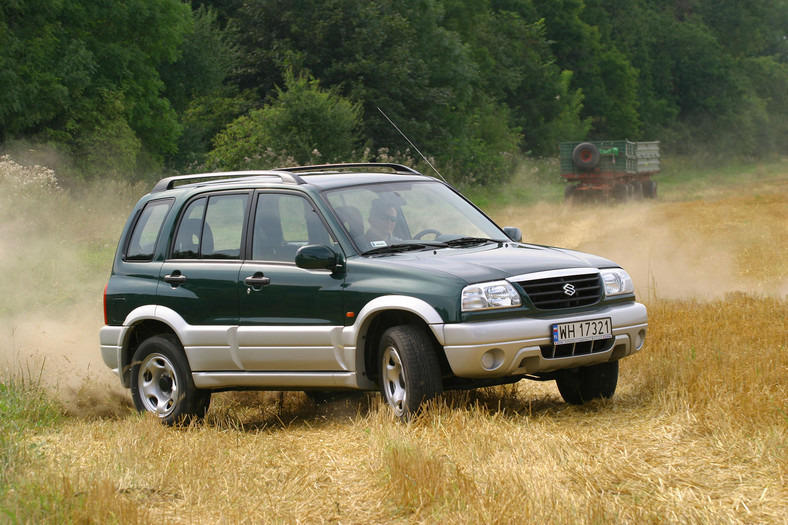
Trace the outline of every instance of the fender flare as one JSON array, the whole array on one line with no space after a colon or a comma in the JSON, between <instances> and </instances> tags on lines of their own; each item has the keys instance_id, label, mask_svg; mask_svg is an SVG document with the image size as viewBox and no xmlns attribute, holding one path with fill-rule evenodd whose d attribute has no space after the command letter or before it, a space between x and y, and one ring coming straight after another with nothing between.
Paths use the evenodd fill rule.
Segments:
<instances>
[{"instance_id":1,"label":"fender flare","mask_svg":"<svg viewBox=\"0 0 788 525\"><path fill-rule=\"evenodd\" d=\"M420 299L408 296L392 295L378 297L368 302L361 310L356 317L356 323L343 329L343 344L347 346L355 346L359 337L366 333L366 331L376 314L386 311L399 310L411 313L421 318L433 333L440 344L444 344L443 328L444 320L430 304Z\"/></svg>"},{"instance_id":2,"label":"fender flare","mask_svg":"<svg viewBox=\"0 0 788 525\"><path fill-rule=\"evenodd\" d=\"M364 346L363 341L374 318L380 313L395 310L403 311L416 315L425 323L442 347L445 341L444 330L444 320L430 304L420 299L408 296L392 295L376 297L365 305L358 314L354 324L343 329L342 334L342 344L345 349L353 349L355 363L356 379L359 386L374 388L375 384L371 381L366 373Z\"/></svg>"}]
</instances>

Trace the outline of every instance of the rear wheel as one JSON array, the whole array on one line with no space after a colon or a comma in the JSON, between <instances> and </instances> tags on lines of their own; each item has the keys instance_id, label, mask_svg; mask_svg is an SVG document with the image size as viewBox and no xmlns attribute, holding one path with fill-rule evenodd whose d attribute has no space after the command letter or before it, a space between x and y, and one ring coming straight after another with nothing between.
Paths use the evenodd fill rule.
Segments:
<instances>
[{"instance_id":1,"label":"rear wheel","mask_svg":"<svg viewBox=\"0 0 788 525\"><path fill-rule=\"evenodd\" d=\"M385 331L379 346L379 360L380 388L386 403L390 406L397 417L403 420L408 420L417 413L423 402L442 394L442 385L440 367L432 340L424 328L416 325L401 325L392 327Z\"/></svg>"},{"instance_id":2,"label":"rear wheel","mask_svg":"<svg viewBox=\"0 0 788 525\"><path fill-rule=\"evenodd\" d=\"M618 360L591 366L565 370L561 371L556 379L556 384L563 399L568 403L579 405L594 399L612 397L616 389L619 370Z\"/></svg>"},{"instance_id":3,"label":"rear wheel","mask_svg":"<svg viewBox=\"0 0 788 525\"><path fill-rule=\"evenodd\" d=\"M175 336L166 334L151 337L140 344L133 357L131 371L131 391L136 410L152 412L164 423L170 425L186 423L195 418L202 418L208 410L211 395L210 391L197 389L194 384L189 366L182 347Z\"/></svg>"}]
</instances>

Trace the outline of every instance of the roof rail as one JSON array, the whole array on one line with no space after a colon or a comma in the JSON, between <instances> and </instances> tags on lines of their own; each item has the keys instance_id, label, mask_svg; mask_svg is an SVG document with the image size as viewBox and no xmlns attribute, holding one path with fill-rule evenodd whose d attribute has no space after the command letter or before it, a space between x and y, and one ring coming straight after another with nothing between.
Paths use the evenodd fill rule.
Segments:
<instances>
[{"instance_id":1,"label":"roof rail","mask_svg":"<svg viewBox=\"0 0 788 525\"><path fill-rule=\"evenodd\" d=\"M403 172L416 175L422 174L412 168L400 164L392 163L383 163L361 162L359 163L349 163L329 164L278 168L274 171L281 172L301 172L316 171L336 169L359 168L387 168L399 172Z\"/></svg>"},{"instance_id":2,"label":"roof rail","mask_svg":"<svg viewBox=\"0 0 788 525\"><path fill-rule=\"evenodd\" d=\"M277 168L273 170L226 172L222 172L171 176L162 179L152 188L151 193L166 191L175 187L175 183L188 181L190 182L202 180L208 181L220 179L231 179L235 178L268 176L277 177L284 183L299 184L304 184L304 180L295 173L354 168L386 168L399 173L405 173L415 175L422 175L418 171L406 166L394 163L342 163L338 164L331 164Z\"/></svg>"},{"instance_id":3,"label":"roof rail","mask_svg":"<svg viewBox=\"0 0 788 525\"><path fill-rule=\"evenodd\" d=\"M283 182L287 183L302 184L303 180L300 177L279 171L268 171L222 172L172 176L161 179L152 189L150 193L155 193L165 191L175 187L175 183L180 182L190 181L228 179L248 177L255 177L266 176L277 177Z\"/></svg>"}]
</instances>

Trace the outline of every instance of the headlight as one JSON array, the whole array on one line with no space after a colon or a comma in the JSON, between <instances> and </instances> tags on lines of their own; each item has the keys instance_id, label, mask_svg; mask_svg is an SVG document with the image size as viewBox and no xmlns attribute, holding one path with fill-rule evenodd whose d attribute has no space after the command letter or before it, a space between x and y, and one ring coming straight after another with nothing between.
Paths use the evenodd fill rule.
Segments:
<instances>
[{"instance_id":1,"label":"headlight","mask_svg":"<svg viewBox=\"0 0 788 525\"><path fill-rule=\"evenodd\" d=\"M508 281L497 281L492 282L470 285L464 288L462 292L462 312L499 308L514 307L522 305L521 299L516 289Z\"/></svg>"},{"instance_id":2,"label":"headlight","mask_svg":"<svg viewBox=\"0 0 788 525\"><path fill-rule=\"evenodd\" d=\"M610 296L630 293L634 293L634 287L631 279L629 275L625 270L619 268L617 269L609 269L601 270L601 273L605 287L605 295Z\"/></svg>"}]
</instances>

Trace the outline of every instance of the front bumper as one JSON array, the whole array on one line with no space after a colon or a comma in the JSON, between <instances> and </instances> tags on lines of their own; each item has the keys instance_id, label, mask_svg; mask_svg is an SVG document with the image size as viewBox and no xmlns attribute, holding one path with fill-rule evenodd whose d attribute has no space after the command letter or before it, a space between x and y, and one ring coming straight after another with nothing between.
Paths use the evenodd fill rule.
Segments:
<instances>
[{"instance_id":1,"label":"front bumper","mask_svg":"<svg viewBox=\"0 0 788 525\"><path fill-rule=\"evenodd\" d=\"M470 323L447 324L442 326L443 347L451 369L456 376L468 378L493 378L545 372L621 359L640 350L643 344L647 330L647 314L645 306L639 303L607 307L578 315L515 319ZM543 354L542 347L552 347L552 324L595 319L611 317L613 338L607 340L601 349L580 355L547 358Z\"/></svg>"}]
</instances>

